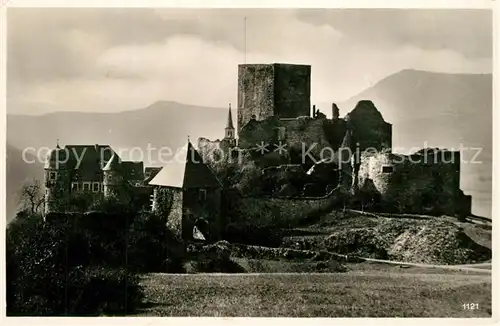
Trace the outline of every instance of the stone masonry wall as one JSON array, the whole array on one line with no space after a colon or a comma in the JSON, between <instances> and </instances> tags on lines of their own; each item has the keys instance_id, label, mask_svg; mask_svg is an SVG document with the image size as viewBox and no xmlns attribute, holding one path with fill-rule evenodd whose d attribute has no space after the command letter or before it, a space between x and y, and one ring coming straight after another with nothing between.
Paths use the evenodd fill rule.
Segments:
<instances>
[{"instance_id":1,"label":"stone masonry wall","mask_svg":"<svg viewBox=\"0 0 500 326\"><path fill-rule=\"evenodd\" d=\"M229 162L234 163L238 162L238 152L233 143L225 139L212 141L201 136L198 140L198 152L202 158L203 162L207 164L213 168L219 163L223 164Z\"/></svg>"},{"instance_id":2,"label":"stone masonry wall","mask_svg":"<svg viewBox=\"0 0 500 326\"><path fill-rule=\"evenodd\" d=\"M381 114L371 101L360 101L352 111L346 116L347 128L352 133L351 138L351 145L359 148L359 150L363 151L368 148L374 148L380 151L392 148L392 124L385 122ZM356 151L354 147L352 151Z\"/></svg>"},{"instance_id":3,"label":"stone masonry wall","mask_svg":"<svg viewBox=\"0 0 500 326\"><path fill-rule=\"evenodd\" d=\"M310 86L311 66L305 65L275 64L275 100L275 109L274 113L281 118L293 118L301 116L310 116Z\"/></svg>"},{"instance_id":4,"label":"stone masonry wall","mask_svg":"<svg viewBox=\"0 0 500 326\"><path fill-rule=\"evenodd\" d=\"M338 204L341 199L338 193L338 188L325 197L312 198L302 197L266 197L258 198L250 197L242 198L238 204L239 209L235 216L230 217L232 222L244 222L261 226L288 227L296 226L301 221L329 211Z\"/></svg>"},{"instance_id":5,"label":"stone masonry wall","mask_svg":"<svg viewBox=\"0 0 500 326\"><path fill-rule=\"evenodd\" d=\"M367 180L373 182L375 189L380 193L383 204L387 206L406 213L440 213L453 215L462 209L461 200L461 191L459 187L460 170L459 165L460 159L456 152L443 152L438 154L414 156L411 161L409 156L398 155L386 153L380 153L363 159L358 176L360 188L366 185ZM450 158L459 162L450 162Z\"/></svg>"},{"instance_id":6,"label":"stone masonry wall","mask_svg":"<svg viewBox=\"0 0 500 326\"><path fill-rule=\"evenodd\" d=\"M44 212L47 214L51 212L59 212L64 211L64 207L60 207L62 202L67 198L70 192L70 175L68 170L64 169L45 169L45 187L46 191L45 195ZM49 174L53 172L56 173L56 177L54 181L49 181Z\"/></svg>"},{"instance_id":7,"label":"stone masonry wall","mask_svg":"<svg viewBox=\"0 0 500 326\"><path fill-rule=\"evenodd\" d=\"M324 158L330 158L339 147L345 132L345 127L342 120L337 120L333 121L328 119L321 118L317 119L309 118L298 118L294 119L282 119L281 122L284 127L285 133L285 141L289 150L293 153L301 153L301 162L296 161L296 155L292 155L293 163L301 164L308 163L302 161L303 156L307 160L309 156L308 153L317 160Z\"/></svg>"},{"instance_id":8,"label":"stone masonry wall","mask_svg":"<svg viewBox=\"0 0 500 326\"><path fill-rule=\"evenodd\" d=\"M274 116L285 118L293 118L301 116L310 116L310 81L311 67L307 65L273 64L246 64L238 66L238 124L237 129L239 135L241 129L251 120L253 115L258 121Z\"/></svg>"},{"instance_id":9,"label":"stone masonry wall","mask_svg":"<svg viewBox=\"0 0 500 326\"><path fill-rule=\"evenodd\" d=\"M262 120L274 115L274 88L275 90L274 66L265 64L251 64L247 65L238 65L238 109L237 126L238 134L243 126L250 121L253 114L257 120Z\"/></svg>"},{"instance_id":10,"label":"stone masonry wall","mask_svg":"<svg viewBox=\"0 0 500 326\"><path fill-rule=\"evenodd\" d=\"M158 214L162 216L166 216L167 220L166 224L168 228L174 232L177 236L182 236L183 204L183 196L182 189L177 188L165 187L159 187L154 189L153 207L153 211Z\"/></svg>"},{"instance_id":11,"label":"stone masonry wall","mask_svg":"<svg viewBox=\"0 0 500 326\"><path fill-rule=\"evenodd\" d=\"M217 239L219 235L222 225L222 220L220 215L221 195L220 189L205 189L205 198L200 198L200 189L196 188L191 188L184 191L183 202L184 215L183 226L183 237L190 239L192 238L192 230L195 224L198 219L204 219L209 223L210 231L210 237L213 239Z\"/></svg>"},{"instance_id":12,"label":"stone masonry wall","mask_svg":"<svg viewBox=\"0 0 500 326\"><path fill-rule=\"evenodd\" d=\"M303 164L303 156L308 160L311 155L316 160L320 160L324 156L329 158L339 147L346 131L345 122L342 120L331 120L323 118L315 118L305 117L282 119L273 117L262 121L252 121L244 127L240 133L239 146L242 148L253 148L262 142L269 145L268 148L271 151L275 150L280 141L286 145L287 156L290 156L290 163L297 164Z\"/></svg>"}]
</instances>

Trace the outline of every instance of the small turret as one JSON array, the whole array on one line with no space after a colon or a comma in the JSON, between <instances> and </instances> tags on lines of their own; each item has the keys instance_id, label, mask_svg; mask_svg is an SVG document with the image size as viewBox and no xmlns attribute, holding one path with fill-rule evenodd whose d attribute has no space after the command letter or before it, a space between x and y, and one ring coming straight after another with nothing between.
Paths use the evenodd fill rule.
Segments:
<instances>
[{"instance_id":1,"label":"small turret","mask_svg":"<svg viewBox=\"0 0 500 326\"><path fill-rule=\"evenodd\" d=\"M103 179L104 197L118 197L120 194L120 188L123 187L124 181L121 171L121 160L115 152L113 152L112 156L103 169Z\"/></svg>"},{"instance_id":2,"label":"small turret","mask_svg":"<svg viewBox=\"0 0 500 326\"><path fill-rule=\"evenodd\" d=\"M45 171L44 179L46 191L45 196L45 203L44 210L45 214L58 211L58 203L64 194L67 186L66 181L67 173L65 164L67 160L66 157L66 150L59 148L59 142L57 142L56 148L52 149L47 156L44 167Z\"/></svg>"}]
</instances>

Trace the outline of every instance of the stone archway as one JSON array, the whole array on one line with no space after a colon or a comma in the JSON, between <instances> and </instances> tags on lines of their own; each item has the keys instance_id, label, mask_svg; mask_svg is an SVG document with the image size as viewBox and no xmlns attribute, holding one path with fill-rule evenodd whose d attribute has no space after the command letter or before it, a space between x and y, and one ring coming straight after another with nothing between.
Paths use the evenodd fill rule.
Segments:
<instances>
[{"instance_id":1,"label":"stone archway","mask_svg":"<svg viewBox=\"0 0 500 326\"><path fill-rule=\"evenodd\" d=\"M197 240L207 240L209 239L210 227L209 222L204 218L198 218L195 222L193 226L193 238Z\"/></svg>"}]
</instances>

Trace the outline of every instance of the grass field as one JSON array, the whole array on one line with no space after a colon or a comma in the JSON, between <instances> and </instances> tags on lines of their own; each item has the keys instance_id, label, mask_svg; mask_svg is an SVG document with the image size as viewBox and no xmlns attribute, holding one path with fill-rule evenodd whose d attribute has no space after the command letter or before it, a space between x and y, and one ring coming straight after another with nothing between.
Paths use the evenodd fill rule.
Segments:
<instances>
[{"instance_id":1,"label":"grass field","mask_svg":"<svg viewBox=\"0 0 500 326\"><path fill-rule=\"evenodd\" d=\"M358 264L355 269L345 273L313 274L210 274L187 274L183 275L155 274L145 275L142 282L146 292L145 307L139 315L148 316L228 316L277 317L281 316L296 317L491 317L491 275L418 268L401 269L381 264ZM462 303L479 303L479 310L463 310Z\"/></svg>"}]
</instances>

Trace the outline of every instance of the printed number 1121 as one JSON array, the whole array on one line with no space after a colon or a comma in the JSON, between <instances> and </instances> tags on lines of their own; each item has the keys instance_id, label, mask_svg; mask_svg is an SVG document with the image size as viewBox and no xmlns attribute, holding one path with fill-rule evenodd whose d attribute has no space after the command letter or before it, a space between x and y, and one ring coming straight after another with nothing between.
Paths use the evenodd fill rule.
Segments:
<instances>
[{"instance_id":1,"label":"printed number 1121","mask_svg":"<svg viewBox=\"0 0 500 326\"><path fill-rule=\"evenodd\" d=\"M477 303L466 303L462 304L463 309L466 310L475 310L479 309L479 304Z\"/></svg>"}]
</instances>

